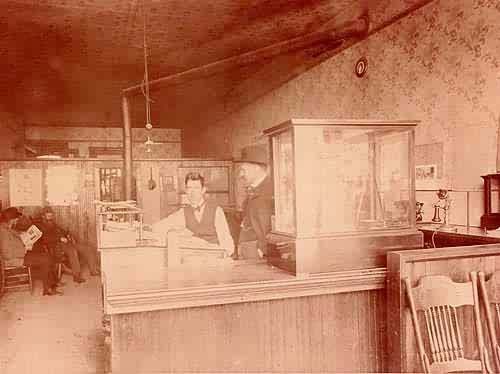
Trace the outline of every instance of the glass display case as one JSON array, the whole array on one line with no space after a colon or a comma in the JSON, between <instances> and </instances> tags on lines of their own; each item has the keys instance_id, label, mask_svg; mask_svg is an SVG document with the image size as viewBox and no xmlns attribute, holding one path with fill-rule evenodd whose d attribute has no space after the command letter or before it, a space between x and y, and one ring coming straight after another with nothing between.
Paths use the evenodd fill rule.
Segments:
<instances>
[{"instance_id":1,"label":"glass display case","mask_svg":"<svg viewBox=\"0 0 500 374\"><path fill-rule=\"evenodd\" d=\"M269 137L272 149L275 207L274 227L269 239L268 256L272 263L295 273L338 270L348 268L384 265L385 255L381 254L384 248L421 247L423 241L415 226L414 149L414 131L417 121L324 120L294 119L264 131ZM373 253L366 252L364 246L373 247Z\"/></svg>"},{"instance_id":2,"label":"glass display case","mask_svg":"<svg viewBox=\"0 0 500 374\"><path fill-rule=\"evenodd\" d=\"M135 202L131 201L107 202L96 201L96 207L97 241L98 249L106 248L127 247L136 247L138 243L142 240L143 228L143 211L135 206Z\"/></svg>"}]
</instances>

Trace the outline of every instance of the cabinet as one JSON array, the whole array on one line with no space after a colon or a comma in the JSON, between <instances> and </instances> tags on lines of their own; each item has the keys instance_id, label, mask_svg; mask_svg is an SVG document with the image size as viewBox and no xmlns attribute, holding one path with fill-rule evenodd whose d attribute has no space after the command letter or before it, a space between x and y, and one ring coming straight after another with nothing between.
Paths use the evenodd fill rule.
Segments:
<instances>
[{"instance_id":1,"label":"cabinet","mask_svg":"<svg viewBox=\"0 0 500 374\"><path fill-rule=\"evenodd\" d=\"M274 185L275 208L274 227L268 237L268 262L296 274L304 274L381 266L385 266L385 254L388 250L423 247L422 235L415 227L414 132L417 121L337 120L327 119L293 119L264 131L269 138L272 155L272 170Z\"/></svg>"},{"instance_id":2,"label":"cabinet","mask_svg":"<svg viewBox=\"0 0 500 374\"><path fill-rule=\"evenodd\" d=\"M484 213L481 217L481 227L490 230L494 230L500 227L500 201L499 197L500 185L500 173L490 174L481 177L484 179Z\"/></svg>"}]
</instances>

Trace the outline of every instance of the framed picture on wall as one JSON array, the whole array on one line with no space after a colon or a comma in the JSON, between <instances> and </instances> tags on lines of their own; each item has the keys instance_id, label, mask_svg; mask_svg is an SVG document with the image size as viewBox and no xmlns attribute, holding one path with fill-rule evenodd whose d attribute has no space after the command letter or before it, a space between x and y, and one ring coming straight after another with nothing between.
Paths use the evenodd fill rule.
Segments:
<instances>
[{"instance_id":1,"label":"framed picture on wall","mask_svg":"<svg viewBox=\"0 0 500 374\"><path fill-rule=\"evenodd\" d=\"M424 180L422 181L436 180L437 178L437 165L433 164L435 165L417 165L416 168L416 180Z\"/></svg>"},{"instance_id":2,"label":"framed picture on wall","mask_svg":"<svg viewBox=\"0 0 500 374\"><path fill-rule=\"evenodd\" d=\"M435 189L441 181L438 178L438 168L436 164L429 164L427 165L417 165L415 168L415 182L417 190L428 189Z\"/></svg>"}]
</instances>

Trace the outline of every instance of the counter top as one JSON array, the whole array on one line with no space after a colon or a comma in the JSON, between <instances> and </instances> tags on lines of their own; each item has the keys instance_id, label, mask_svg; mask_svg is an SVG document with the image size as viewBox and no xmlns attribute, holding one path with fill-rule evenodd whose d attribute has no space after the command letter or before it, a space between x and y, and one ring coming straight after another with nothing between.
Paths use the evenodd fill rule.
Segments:
<instances>
[{"instance_id":1,"label":"counter top","mask_svg":"<svg viewBox=\"0 0 500 374\"><path fill-rule=\"evenodd\" d=\"M464 235L473 237L484 238L500 239L500 230L488 230L486 233L484 229L477 227L470 227L455 225L450 225L446 228L442 228L442 224L436 223L417 223L417 229L424 231L436 231L439 233L446 233L460 235Z\"/></svg>"},{"instance_id":2,"label":"counter top","mask_svg":"<svg viewBox=\"0 0 500 374\"><path fill-rule=\"evenodd\" d=\"M142 271L136 267L130 266L115 267L103 277L105 297L105 313L112 314L225 304L258 301L365 290L380 289L385 286L386 268L378 268L317 274L304 278L296 277L261 260L234 261L230 260L217 265L198 267L183 265L173 268L158 268L153 271Z\"/></svg>"}]
</instances>

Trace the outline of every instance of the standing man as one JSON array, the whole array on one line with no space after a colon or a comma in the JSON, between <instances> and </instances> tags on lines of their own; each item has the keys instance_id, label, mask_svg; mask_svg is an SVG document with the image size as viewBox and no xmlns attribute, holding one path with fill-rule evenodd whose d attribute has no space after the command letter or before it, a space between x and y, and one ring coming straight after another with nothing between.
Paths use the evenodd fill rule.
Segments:
<instances>
[{"instance_id":1,"label":"standing man","mask_svg":"<svg viewBox=\"0 0 500 374\"><path fill-rule=\"evenodd\" d=\"M271 217L274 212L273 186L269 173L267 153L264 147L254 146L250 146L243 149L242 154L240 170L240 175L246 180L247 184L246 198L243 203L243 220L242 220L238 251L241 258L264 258L267 254L266 236L271 230Z\"/></svg>"},{"instance_id":2,"label":"standing man","mask_svg":"<svg viewBox=\"0 0 500 374\"><path fill-rule=\"evenodd\" d=\"M71 266L74 282L81 283L85 281L81 275L81 266L79 258L79 254L87 262L89 269L91 275L98 275L97 262L96 256L86 251L83 246L75 245L70 238L67 231L56 225L54 213L51 207L43 207L41 215L41 221L36 223L42 233L42 237L35 243L35 246L41 246L46 248L49 252L58 251L62 251L67 256Z\"/></svg>"},{"instance_id":3,"label":"standing man","mask_svg":"<svg viewBox=\"0 0 500 374\"><path fill-rule=\"evenodd\" d=\"M167 217L152 225L152 231L165 236L171 230L183 231L189 236L193 236L200 244L224 249L227 257L231 256L234 250L234 244L223 210L214 201L205 199L206 190L204 178L201 174L192 172L186 175L185 180L186 195L188 201L188 205L178 210Z\"/></svg>"}]
</instances>

